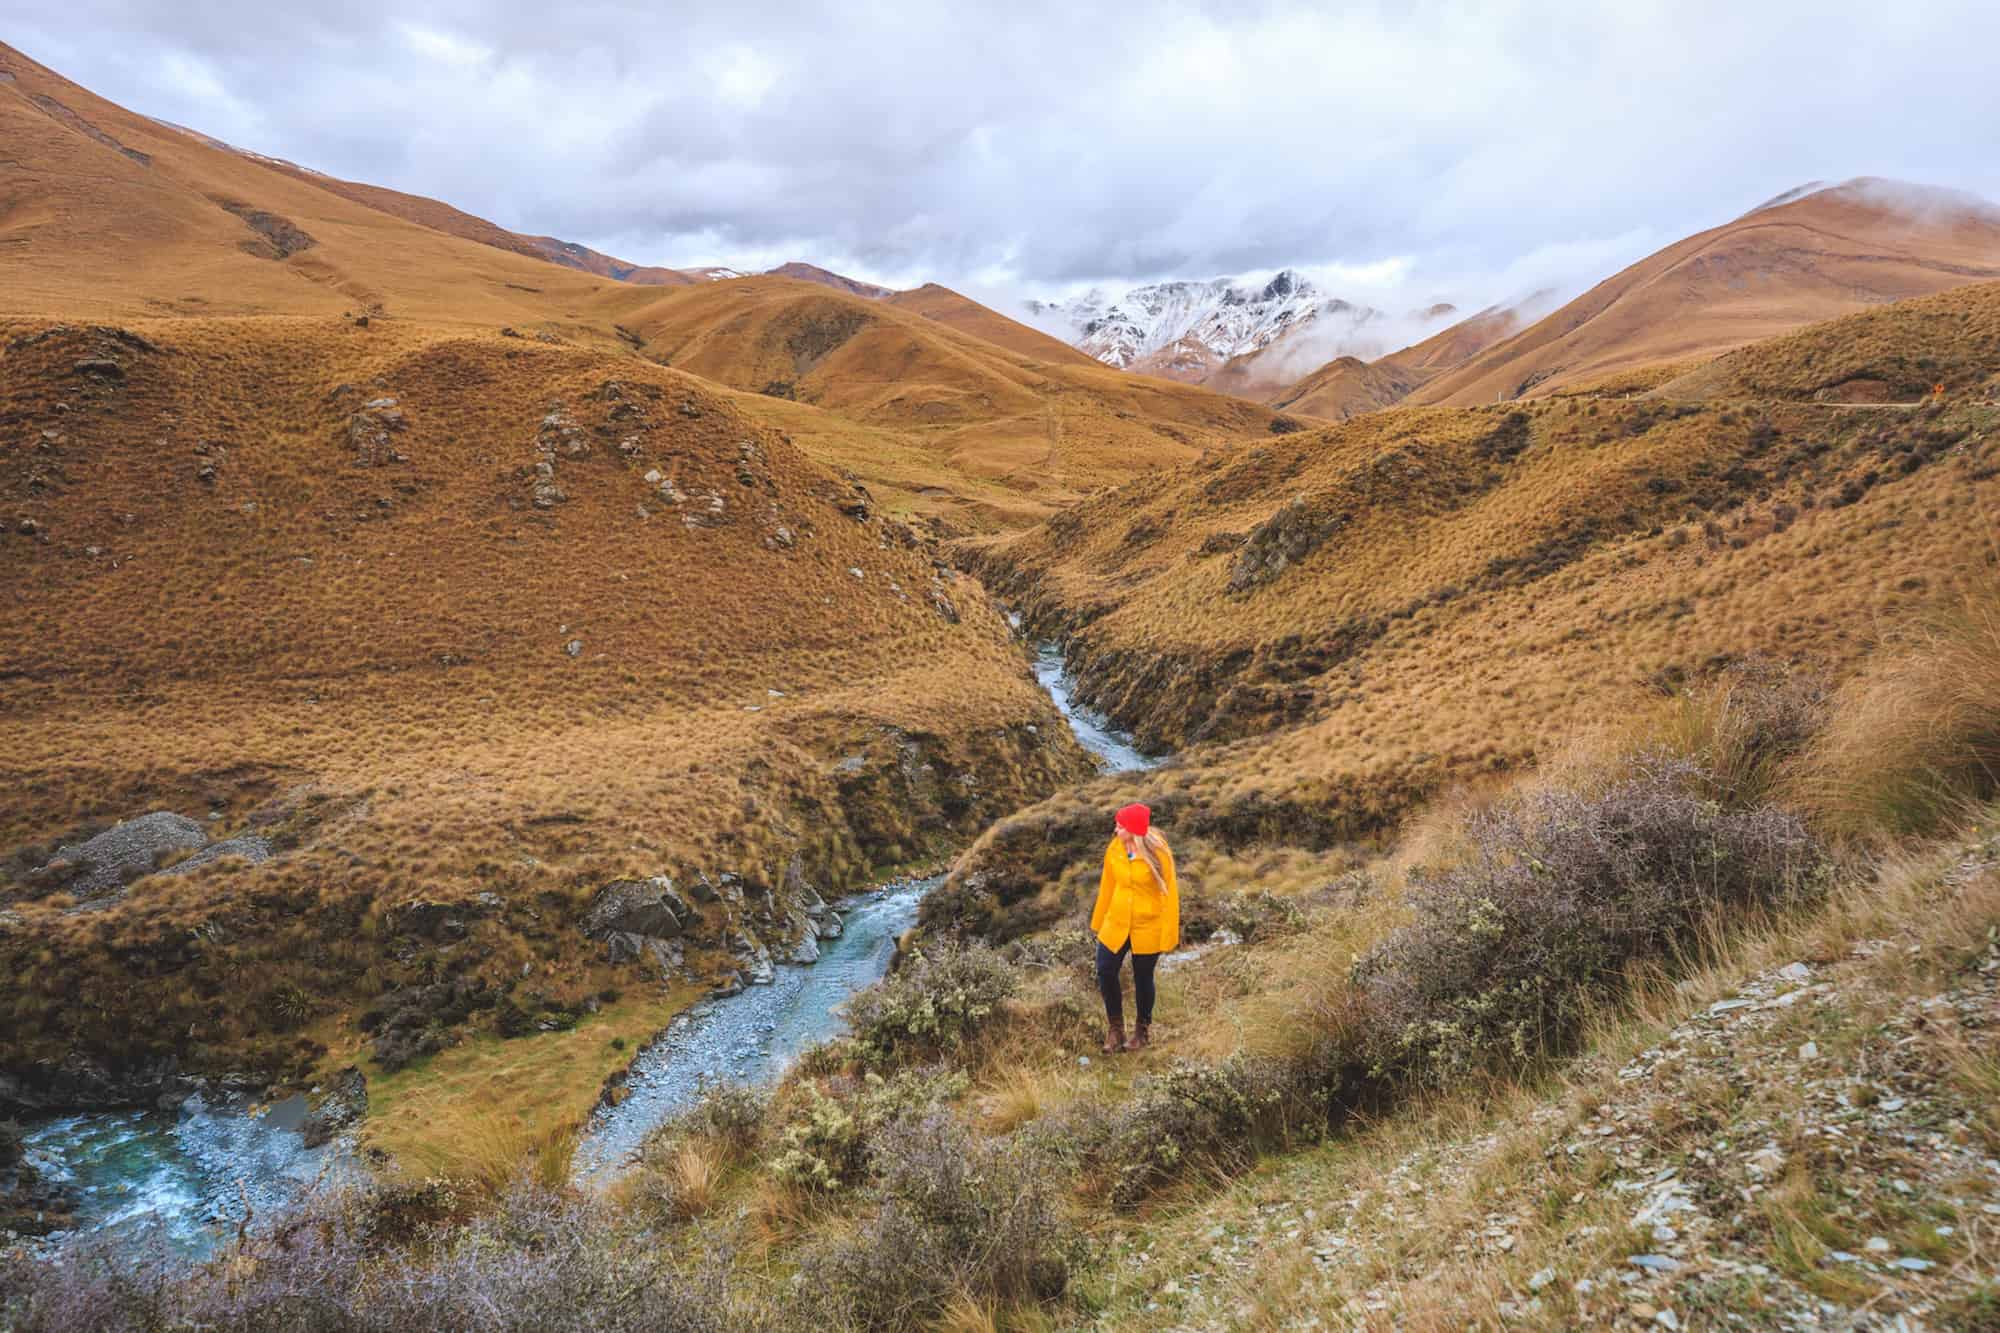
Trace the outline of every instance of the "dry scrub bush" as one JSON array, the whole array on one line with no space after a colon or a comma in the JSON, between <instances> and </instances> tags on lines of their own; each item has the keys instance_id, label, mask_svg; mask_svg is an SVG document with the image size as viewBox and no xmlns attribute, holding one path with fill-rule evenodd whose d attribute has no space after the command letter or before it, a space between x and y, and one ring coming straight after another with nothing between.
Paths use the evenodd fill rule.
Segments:
<instances>
[{"instance_id":1,"label":"dry scrub bush","mask_svg":"<svg viewBox=\"0 0 2000 1333\"><path fill-rule=\"evenodd\" d=\"M872 1329L928 1328L955 1303L968 1299L1017 1307L1060 1297L1079 1254L1076 1237L1056 1210L1047 1164L1017 1145L976 1137L951 1116L941 1113L898 1123L879 1144L879 1211L849 1236L826 1242L807 1254L802 1269L808 1288L819 1294L846 1325Z\"/></svg>"},{"instance_id":2,"label":"dry scrub bush","mask_svg":"<svg viewBox=\"0 0 2000 1333\"><path fill-rule=\"evenodd\" d=\"M854 1047L865 1062L878 1066L957 1053L978 1033L1019 986L1019 974L990 948L947 940L928 941L886 979L852 997L845 1005Z\"/></svg>"},{"instance_id":3,"label":"dry scrub bush","mask_svg":"<svg viewBox=\"0 0 2000 1333\"><path fill-rule=\"evenodd\" d=\"M1814 759L1812 781L1816 800L1836 826L1853 833L1878 831L1897 836L1933 834L1970 815L2000 795L2000 584L1989 580L1950 610L1916 626L1897 650L1853 684Z\"/></svg>"},{"instance_id":4,"label":"dry scrub bush","mask_svg":"<svg viewBox=\"0 0 2000 1333\"><path fill-rule=\"evenodd\" d=\"M1591 1009L1621 996L1634 963L1689 953L1705 926L1746 909L1777 909L1800 901L1817 886L1823 853L1800 817L1774 807L1733 810L1704 795L1718 779L1688 760L1641 754L1629 773L1596 791L1533 788L1470 818L1465 858L1438 873L1413 872L1410 905L1417 917L1357 962L1354 977L1369 1078L1391 1084L1444 1088L1474 1074L1530 1063L1571 1045Z\"/></svg>"},{"instance_id":5,"label":"dry scrub bush","mask_svg":"<svg viewBox=\"0 0 2000 1333\"><path fill-rule=\"evenodd\" d=\"M935 1066L899 1071L887 1079L870 1070L859 1079L831 1079L832 1096L816 1085L807 1085L805 1102L795 1104L791 1114L776 1132L780 1151L770 1164L771 1175L784 1186L826 1194L853 1187L863 1179L874 1162L876 1140L900 1124L929 1116L964 1093L970 1081L963 1072Z\"/></svg>"},{"instance_id":6,"label":"dry scrub bush","mask_svg":"<svg viewBox=\"0 0 2000 1333\"><path fill-rule=\"evenodd\" d=\"M0 1325L25 1333L86 1328L108 1332L177 1328L355 1333L426 1328L461 1330L667 1330L696 1333L753 1327L765 1322L729 1299L724 1262L711 1254L685 1262L654 1238L631 1231L605 1206L520 1182L503 1194L492 1210L460 1226L432 1229L407 1251L383 1246L367 1196L336 1197L284 1218L191 1272L161 1245L135 1253L130 1239L81 1243L52 1259L0 1258Z\"/></svg>"},{"instance_id":7,"label":"dry scrub bush","mask_svg":"<svg viewBox=\"0 0 2000 1333\"><path fill-rule=\"evenodd\" d=\"M1197 1170L1232 1173L1248 1166L1257 1155L1317 1137L1327 1125L1326 1086L1310 1061L1288 1061L1238 1055L1214 1066L1179 1060L1165 1072L1142 1079L1135 1098L1113 1113L1111 1128L1098 1150L1096 1168L1111 1175L1110 1198L1115 1207L1130 1209L1152 1193Z\"/></svg>"}]
</instances>

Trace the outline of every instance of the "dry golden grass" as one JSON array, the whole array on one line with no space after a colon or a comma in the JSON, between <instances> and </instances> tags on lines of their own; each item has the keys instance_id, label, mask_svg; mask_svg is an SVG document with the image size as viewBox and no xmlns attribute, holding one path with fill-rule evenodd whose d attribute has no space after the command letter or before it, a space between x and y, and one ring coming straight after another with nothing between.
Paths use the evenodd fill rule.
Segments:
<instances>
[{"instance_id":1,"label":"dry golden grass","mask_svg":"<svg viewBox=\"0 0 2000 1333\"><path fill-rule=\"evenodd\" d=\"M1881 637L1937 606L1988 557L1976 533L2000 507L2000 411L1967 401L1917 413L1855 411L1826 406L1565 401L1507 409L1398 408L1201 461L1089 501L1026 535L963 545L968 558L1043 631L1067 632L1089 701L1179 761L1155 772L1106 778L1012 818L1012 827L1034 830L1034 868L1003 897L1056 883L1095 854L1092 820L1127 799L1149 799L1182 852L1278 844L1314 849L1382 836L1421 801L1456 784L1549 762L1585 728L1621 719L1752 658L1842 682ZM1027 842L996 829L961 867L968 874L1018 859ZM1956 298L2000 308L2000 286L1968 288Z\"/></svg>"},{"instance_id":2,"label":"dry golden grass","mask_svg":"<svg viewBox=\"0 0 2000 1333\"><path fill-rule=\"evenodd\" d=\"M1881 655L1851 686L1805 780L1810 798L1838 824L1852 833L1927 834L1962 820L2000 792L2000 586L1990 574L1897 635L1892 651Z\"/></svg>"},{"instance_id":3,"label":"dry golden grass","mask_svg":"<svg viewBox=\"0 0 2000 1333\"><path fill-rule=\"evenodd\" d=\"M1659 396L1670 398L1784 400L1863 404L1911 404L1927 398L1942 384L1946 399L1993 399L2000 390L2000 307L1989 284L1876 307L1737 350L1660 385Z\"/></svg>"},{"instance_id":4,"label":"dry golden grass","mask_svg":"<svg viewBox=\"0 0 2000 1333\"><path fill-rule=\"evenodd\" d=\"M1888 203L1900 186L1859 182L1754 212L1670 246L1613 276L1537 323L1428 382L1409 401L1474 405L1531 395L1545 395L1622 371L1707 356L1881 302L1898 301L2000 276L2000 227L1989 214L1940 206L1902 209Z\"/></svg>"},{"instance_id":5,"label":"dry golden grass","mask_svg":"<svg viewBox=\"0 0 2000 1333\"><path fill-rule=\"evenodd\" d=\"M420 1177L443 1179L472 1189L478 1197L493 1199L521 1176L544 1189L567 1189L579 1132L578 1123L529 1122L496 1113L481 1113L462 1116L450 1135L428 1141L402 1159L404 1167Z\"/></svg>"},{"instance_id":6,"label":"dry golden grass","mask_svg":"<svg viewBox=\"0 0 2000 1333\"><path fill-rule=\"evenodd\" d=\"M269 1077L309 1076L375 994L428 979L433 964L570 1009L642 974L606 966L571 917L604 880L632 874L732 871L774 885L795 853L821 888L843 887L975 832L985 820L1084 771L1001 619L971 582L938 576L929 551L901 525L840 512L852 490L696 379L628 358L393 320L266 318L133 322L134 336L13 323L0 354L0 501L8 658L0 686L0 847L20 852L9 868L5 1060L30 1062L86 1045L113 1059L165 1047L195 1066L250 1067ZM113 908L83 914L22 878L75 830L162 807L207 816L216 835L261 831L286 854L265 866L142 880ZM462 904L471 938L456 952L429 940L404 961L389 950L414 900ZM352 432L378 397L395 397L405 422L380 444ZM123 376L100 382L72 368L100 352L117 358ZM546 510L532 503L541 461L568 498ZM936 785L899 776L912 755L932 766ZM978 788L961 801L953 775L978 772ZM652 471L675 483L679 503L644 478Z\"/></svg>"}]
</instances>

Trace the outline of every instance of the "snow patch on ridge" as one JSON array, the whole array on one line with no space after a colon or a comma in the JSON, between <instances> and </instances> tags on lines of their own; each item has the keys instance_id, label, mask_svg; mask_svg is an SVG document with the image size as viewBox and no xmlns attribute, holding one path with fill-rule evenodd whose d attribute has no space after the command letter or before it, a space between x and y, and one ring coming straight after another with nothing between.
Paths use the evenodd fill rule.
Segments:
<instances>
[{"instance_id":1,"label":"snow patch on ridge","mask_svg":"<svg viewBox=\"0 0 2000 1333\"><path fill-rule=\"evenodd\" d=\"M1028 301L1027 311L1045 326L1052 319L1069 329L1069 341L1095 358L1122 369L1170 348L1169 367L1193 369L1261 349L1311 324L1332 332L1350 332L1378 316L1380 311L1326 295L1295 270L1285 269L1262 284L1245 284L1229 277L1200 281L1177 280L1134 287L1117 294L1097 288L1066 302Z\"/></svg>"}]
</instances>

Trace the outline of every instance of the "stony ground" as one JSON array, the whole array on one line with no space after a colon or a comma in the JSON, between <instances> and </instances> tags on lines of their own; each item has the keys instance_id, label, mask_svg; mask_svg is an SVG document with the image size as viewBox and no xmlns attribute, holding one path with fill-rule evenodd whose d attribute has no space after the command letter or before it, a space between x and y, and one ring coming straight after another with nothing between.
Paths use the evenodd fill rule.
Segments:
<instances>
[{"instance_id":1,"label":"stony ground","mask_svg":"<svg viewBox=\"0 0 2000 1333\"><path fill-rule=\"evenodd\" d=\"M2000 1328L2000 945L1994 927L1976 927L1970 950L1942 945L1930 920L1916 919L1902 935L1842 940L1837 952L1714 974L1682 991L1664 1021L1608 1039L1549 1088L1512 1094L1476 1111L1439 1111L1426 1127L1389 1124L1261 1171L1207 1206L1137 1223L1111 1240L1115 1256L1098 1327L1124 1327L1136 1319L1175 1329L1564 1327L1837 1329ZM1993 889L2000 852L1992 843L1935 871L1929 889L1942 905L1973 884Z\"/></svg>"}]
</instances>

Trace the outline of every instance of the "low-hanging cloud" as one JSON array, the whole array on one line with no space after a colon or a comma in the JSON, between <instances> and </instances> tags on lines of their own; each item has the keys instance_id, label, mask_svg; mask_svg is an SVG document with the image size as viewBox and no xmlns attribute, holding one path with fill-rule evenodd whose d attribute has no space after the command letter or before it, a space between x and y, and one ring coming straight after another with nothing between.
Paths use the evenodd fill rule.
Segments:
<instances>
[{"instance_id":1,"label":"low-hanging cloud","mask_svg":"<svg viewBox=\"0 0 2000 1333\"><path fill-rule=\"evenodd\" d=\"M637 262L757 268L798 257L888 285L945 284L1040 293L1292 266L1334 273L1394 269L1394 310L1448 298L1467 310L1549 286L1577 287L1677 236L1724 220L1803 180L1873 174L2000 194L2000 83L1989 76L2000 11L1968 0L1738 4L1718 0L1321 6L1271 3L1092 6L1013 0L1005 4L822 6L687 4L349 1L271 23L269 7L232 0L4 0L6 41L125 106L335 174L431 195L519 230L576 239Z\"/></svg>"}]
</instances>

